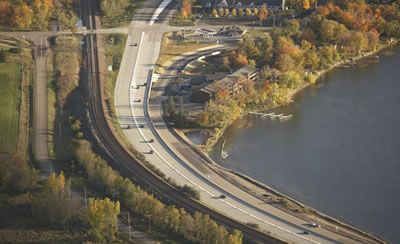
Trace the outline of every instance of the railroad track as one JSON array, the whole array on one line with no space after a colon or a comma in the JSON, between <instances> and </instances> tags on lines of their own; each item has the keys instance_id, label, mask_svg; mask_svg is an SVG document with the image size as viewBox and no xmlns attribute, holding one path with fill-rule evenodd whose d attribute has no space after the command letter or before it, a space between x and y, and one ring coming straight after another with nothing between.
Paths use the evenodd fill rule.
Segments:
<instances>
[{"instance_id":1,"label":"railroad track","mask_svg":"<svg viewBox=\"0 0 400 244\"><path fill-rule=\"evenodd\" d=\"M88 106L89 114L95 133L113 160L114 165L118 167L120 174L126 177L134 177L158 192L168 200L192 213L196 211L209 215L216 222L224 225L230 229L237 229L241 231L247 239L257 240L263 243L286 243L282 241L234 220L218 212L203 205L199 202L186 196L144 166L122 143L111 128L112 124L106 117L106 108L103 97L102 75L99 68L99 59L97 46L98 40L97 36L90 33L87 37L86 47L88 60L87 60L89 96ZM100 21L99 17L96 17L95 11L98 9L96 0L82 1L83 12L86 8L86 23L88 30L92 30L99 26Z\"/></svg>"}]
</instances>

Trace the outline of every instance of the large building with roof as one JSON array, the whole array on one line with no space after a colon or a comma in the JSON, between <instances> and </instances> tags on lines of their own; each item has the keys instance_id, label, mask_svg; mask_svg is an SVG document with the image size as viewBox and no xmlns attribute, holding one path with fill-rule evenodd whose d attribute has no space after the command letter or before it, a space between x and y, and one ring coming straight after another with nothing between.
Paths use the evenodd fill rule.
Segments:
<instances>
[{"instance_id":1,"label":"large building with roof","mask_svg":"<svg viewBox=\"0 0 400 244\"><path fill-rule=\"evenodd\" d=\"M220 79L212 81L211 83L204 87L196 91L193 91L190 100L193 102L204 103L210 100L215 100L216 95L219 91L224 89L228 90L229 94L232 95L236 94L241 91L242 91L243 87L243 83L250 81L254 81L257 77L258 71L255 67L249 66L245 66L232 73Z\"/></svg>"}]
</instances>

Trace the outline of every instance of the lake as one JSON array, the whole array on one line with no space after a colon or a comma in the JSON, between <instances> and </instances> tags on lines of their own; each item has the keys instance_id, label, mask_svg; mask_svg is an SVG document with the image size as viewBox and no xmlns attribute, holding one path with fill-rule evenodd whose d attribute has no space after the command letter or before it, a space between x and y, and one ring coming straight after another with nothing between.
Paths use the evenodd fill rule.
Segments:
<instances>
[{"instance_id":1,"label":"lake","mask_svg":"<svg viewBox=\"0 0 400 244\"><path fill-rule=\"evenodd\" d=\"M327 73L316 84L305 89L297 94L293 103L285 107L275 110L276 113L293 114L292 118L285 121L266 119L251 115L236 121L229 127L212 152L211 157L222 166L249 176L320 211L375 234L393 243L400 243L400 234L398 230L400 217L400 48L380 52L380 60L366 59L347 69L337 68ZM224 160L221 156L221 148L224 143L223 154L228 155Z\"/></svg>"}]
</instances>

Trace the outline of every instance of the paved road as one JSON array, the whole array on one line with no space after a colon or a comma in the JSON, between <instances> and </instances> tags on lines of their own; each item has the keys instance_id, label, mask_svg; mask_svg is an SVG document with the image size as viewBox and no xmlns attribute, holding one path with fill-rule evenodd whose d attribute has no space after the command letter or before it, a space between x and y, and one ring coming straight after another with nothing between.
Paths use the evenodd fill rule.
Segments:
<instances>
[{"instance_id":1,"label":"paved road","mask_svg":"<svg viewBox=\"0 0 400 244\"><path fill-rule=\"evenodd\" d=\"M151 72L159 53L162 34L172 28L162 23L162 19L154 24L150 22L151 12L159 2L158 0L146 1L144 6L131 24L126 48L122 62L115 92L115 102L117 114L122 128L127 137L137 150L145 154L146 159L163 171L167 176L175 179L178 183L191 185L200 190L203 203L222 212L240 221L257 223L260 228L288 241L298 243L360 243L354 240L321 228L310 228L305 221L280 210L243 191L222 178L206 165L202 158L180 142L166 127L161 115L160 103L163 98L162 93L163 88L170 78L176 75L174 66L161 76L155 87L150 104L150 115L154 124L154 128L146 111L148 89L151 82ZM227 199L218 199L221 194L227 195ZM310 231L308 235L301 234L306 230ZM154 139L154 143L149 143L149 139ZM130 46L134 43L138 43L138 46ZM174 65L182 65L178 62ZM150 150L155 151L151 155ZM136 90L134 86L140 87ZM139 127L144 124L144 128Z\"/></svg>"}]
</instances>

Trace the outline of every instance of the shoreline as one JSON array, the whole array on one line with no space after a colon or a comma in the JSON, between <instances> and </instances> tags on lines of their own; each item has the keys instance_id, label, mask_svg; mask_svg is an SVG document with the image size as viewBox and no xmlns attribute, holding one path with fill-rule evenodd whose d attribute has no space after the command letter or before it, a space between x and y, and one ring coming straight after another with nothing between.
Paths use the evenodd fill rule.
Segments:
<instances>
[{"instance_id":1,"label":"shoreline","mask_svg":"<svg viewBox=\"0 0 400 244\"><path fill-rule=\"evenodd\" d=\"M315 221L319 223L325 222L322 226L328 230L340 232L346 236L356 236L360 237L365 241L369 239L379 243L388 243L378 236L331 216L324 213L283 194L276 190L244 174L227 169L221 166L211 159L207 151L203 151L208 147L205 145L195 145L179 130L172 128L175 134L188 144L193 149L207 160L212 169L232 183L253 194L264 201L273 202L277 202L277 207L289 213L303 218L308 221ZM398 41L388 44L383 44L375 51L368 52L352 58L339 61L327 68L318 72L313 83L306 83L301 87L289 91L288 98L291 102L297 93L311 85L317 83L323 75L332 70L346 64L353 64L354 62L378 53L386 49L397 45ZM229 126L234 121L230 121L222 128L218 132L217 138L213 138L214 143L209 147L212 149ZM261 110L262 111L282 107L286 105L280 105ZM246 116L252 110L248 110L243 113L241 117ZM262 191L266 192L263 195Z\"/></svg>"}]
</instances>

